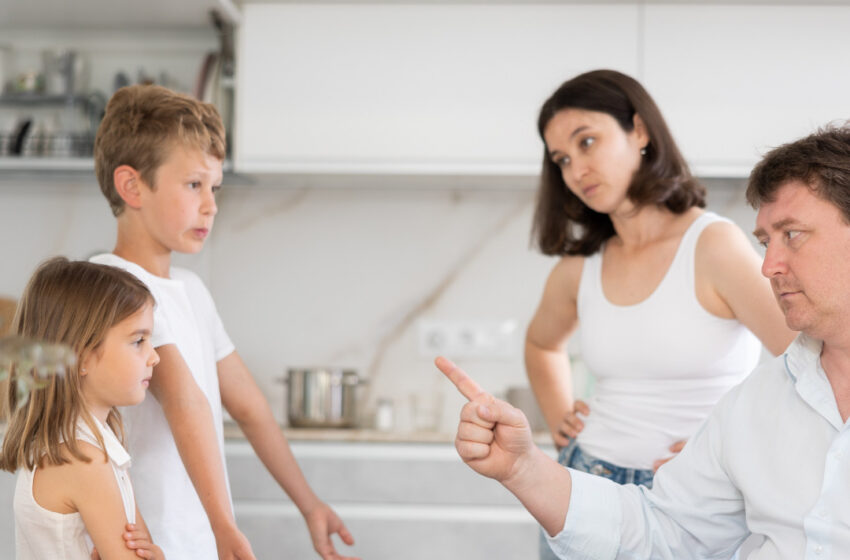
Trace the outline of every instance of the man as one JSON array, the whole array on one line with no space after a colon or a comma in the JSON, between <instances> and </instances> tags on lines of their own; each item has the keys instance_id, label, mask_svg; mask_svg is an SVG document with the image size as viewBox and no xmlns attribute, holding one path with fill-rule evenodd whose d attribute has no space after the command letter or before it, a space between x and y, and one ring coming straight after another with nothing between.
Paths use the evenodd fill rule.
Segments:
<instances>
[{"instance_id":1,"label":"man","mask_svg":"<svg viewBox=\"0 0 850 560\"><path fill-rule=\"evenodd\" d=\"M469 376L443 357L436 364L471 402L463 407L456 443L459 454L477 472L495 478L515 494L548 533L550 546L562 559L729 558L752 532L762 540L750 559L850 558L850 289L850 126L827 129L769 152L751 173L746 199L758 210L755 235L766 249L762 272L768 278L789 327L801 332L784 354L762 365L723 398L680 455L659 470L652 490L634 486L619 486L601 478L562 468L533 445L525 416L516 409L484 392Z\"/></svg>"}]
</instances>

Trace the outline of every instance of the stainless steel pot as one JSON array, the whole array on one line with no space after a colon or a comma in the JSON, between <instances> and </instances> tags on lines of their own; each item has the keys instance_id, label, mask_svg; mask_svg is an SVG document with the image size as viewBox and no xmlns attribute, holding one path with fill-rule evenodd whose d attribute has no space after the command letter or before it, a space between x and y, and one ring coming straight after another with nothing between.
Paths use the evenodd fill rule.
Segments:
<instances>
[{"instance_id":1,"label":"stainless steel pot","mask_svg":"<svg viewBox=\"0 0 850 560\"><path fill-rule=\"evenodd\" d=\"M356 387L366 381L360 379L355 370L338 368L289 368L286 375L282 380L287 386L287 415L290 427L342 428L355 426L357 418L357 408Z\"/></svg>"}]
</instances>

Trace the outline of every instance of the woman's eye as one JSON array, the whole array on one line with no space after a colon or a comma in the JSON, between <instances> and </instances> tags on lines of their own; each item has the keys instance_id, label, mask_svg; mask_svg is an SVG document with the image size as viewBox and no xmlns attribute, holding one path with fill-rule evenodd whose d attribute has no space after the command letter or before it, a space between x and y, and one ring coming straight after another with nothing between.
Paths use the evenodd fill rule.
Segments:
<instances>
[{"instance_id":1,"label":"woman's eye","mask_svg":"<svg viewBox=\"0 0 850 560\"><path fill-rule=\"evenodd\" d=\"M586 137L581 140L579 144L582 148L586 149L592 146L595 142L595 138L593 137Z\"/></svg>"},{"instance_id":2,"label":"woman's eye","mask_svg":"<svg viewBox=\"0 0 850 560\"><path fill-rule=\"evenodd\" d=\"M569 165L571 159L567 156L562 156L562 157L555 159L554 162L558 167L563 168L564 168Z\"/></svg>"}]
</instances>

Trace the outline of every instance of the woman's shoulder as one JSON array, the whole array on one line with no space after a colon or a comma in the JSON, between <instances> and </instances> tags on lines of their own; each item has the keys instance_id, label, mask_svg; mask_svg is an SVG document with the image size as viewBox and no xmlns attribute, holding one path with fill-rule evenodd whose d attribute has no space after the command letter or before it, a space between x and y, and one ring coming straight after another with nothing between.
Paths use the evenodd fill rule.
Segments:
<instances>
[{"instance_id":1,"label":"woman's shoulder","mask_svg":"<svg viewBox=\"0 0 850 560\"><path fill-rule=\"evenodd\" d=\"M696 247L696 257L710 260L708 261L728 262L729 258L743 251L750 253L755 250L742 229L732 221L717 215L711 214L715 219L707 223L700 234Z\"/></svg>"},{"instance_id":2,"label":"woman's shoulder","mask_svg":"<svg viewBox=\"0 0 850 560\"><path fill-rule=\"evenodd\" d=\"M549 282L577 289L580 281L586 258L584 255L566 255L559 258L550 273Z\"/></svg>"}]
</instances>

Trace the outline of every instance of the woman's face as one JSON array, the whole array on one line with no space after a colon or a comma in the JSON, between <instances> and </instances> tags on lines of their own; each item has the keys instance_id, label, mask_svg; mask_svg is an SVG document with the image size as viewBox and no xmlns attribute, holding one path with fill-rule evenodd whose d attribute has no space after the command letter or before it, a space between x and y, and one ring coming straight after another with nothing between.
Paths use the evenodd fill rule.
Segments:
<instances>
[{"instance_id":1,"label":"woman's face","mask_svg":"<svg viewBox=\"0 0 850 560\"><path fill-rule=\"evenodd\" d=\"M634 129L627 133L611 115L601 112L568 108L557 112L545 127L544 138L550 158L560 168L563 180L569 189L586 205L597 212L611 214L622 208L623 204L628 202L626 195L635 171L639 168L642 156L640 150L648 144L648 138L642 120L636 114Z\"/></svg>"}]
</instances>

